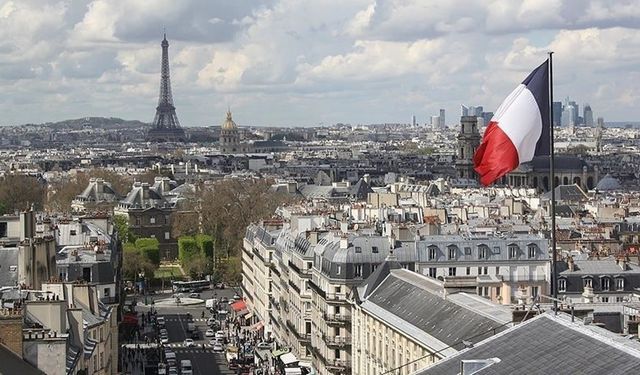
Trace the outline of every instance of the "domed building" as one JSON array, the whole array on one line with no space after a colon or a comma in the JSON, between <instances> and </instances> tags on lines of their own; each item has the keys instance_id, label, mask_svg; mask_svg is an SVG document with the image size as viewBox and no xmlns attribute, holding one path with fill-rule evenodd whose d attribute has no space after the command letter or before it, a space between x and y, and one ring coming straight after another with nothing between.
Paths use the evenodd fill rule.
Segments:
<instances>
[{"instance_id":1,"label":"domed building","mask_svg":"<svg viewBox=\"0 0 640 375\"><path fill-rule=\"evenodd\" d=\"M240 135L239 130L236 124L232 118L232 114L230 110L228 110L226 119L221 126L220 138L219 139L220 149L222 153L237 153L246 152L244 145L240 143Z\"/></svg>"},{"instance_id":2,"label":"domed building","mask_svg":"<svg viewBox=\"0 0 640 375\"><path fill-rule=\"evenodd\" d=\"M613 191L622 190L622 187L619 180L613 177L609 174L606 175L606 176L599 181L596 187L596 190L601 191Z\"/></svg>"}]
</instances>

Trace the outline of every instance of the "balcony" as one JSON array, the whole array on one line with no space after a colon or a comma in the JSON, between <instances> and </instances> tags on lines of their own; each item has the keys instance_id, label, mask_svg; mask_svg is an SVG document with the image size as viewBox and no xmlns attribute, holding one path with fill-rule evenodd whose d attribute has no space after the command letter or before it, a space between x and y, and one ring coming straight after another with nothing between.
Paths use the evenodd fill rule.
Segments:
<instances>
[{"instance_id":1,"label":"balcony","mask_svg":"<svg viewBox=\"0 0 640 375\"><path fill-rule=\"evenodd\" d=\"M332 303L345 304L349 302L346 300L346 296L347 297L345 293L326 293L326 298L327 303Z\"/></svg>"},{"instance_id":2,"label":"balcony","mask_svg":"<svg viewBox=\"0 0 640 375\"><path fill-rule=\"evenodd\" d=\"M346 314L332 314L326 313L323 315L326 322L330 325L343 325L349 323L351 320L351 316Z\"/></svg>"},{"instance_id":3,"label":"balcony","mask_svg":"<svg viewBox=\"0 0 640 375\"><path fill-rule=\"evenodd\" d=\"M288 261L288 265L290 269L294 270L301 278L309 278L311 274L310 274L309 270L302 270L293 263L294 262Z\"/></svg>"},{"instance_id":4,"label":"balcony","mask_svg":"<svg viewBox=\"0 0 640 375\"><path fill-rule=\"evenodd\" d=\"M291 281L289 281L289 286L295 290L299 295L301 291L300 288Z\"/></svg>"},{"instance_id":5,"label":"balcony","mask_svg":"<svg viewBox=\"0 0 640 375\"><path fill-rule=\"evenodd\" d=\"M324 334L322 336L323 341L325 342L327 346L333 349L343 349L349 347L351 347L351 342L350 338L338 336L332 337L331 337Z\"/></svg>"},{"instance_id":6,"label":"balcony","mask_svg":"<svg viewBox=\"0 0 640 375\"><path fill-rule=\"evenodd\" d=\"M317 294L319 295L324 299L326 299L326 292L325 292L318 286L312 281L309 281L308 285L309 285L312 290Z\"/></svg>"},{"instance_id":7,"label":"balcony","mask_svg":"<svg viewBox=\"0 0 640 375\"><path fill-rule=\"evenodd\" d=\"M311 339L311 335L310 333L304 334L299 333L294 325L288 320L287 319L286 324L286 325L290 332L303 344L305 344L310 343Z\"/></svg>"},{"instance_id":8,"label":"balcony","mask_svg":"<svg viewBox=\"0 0 640 375\"><path fill-rule=\"evenodd\" d=\"M325 364L328 370L331 371L339 372L344 373L351 373L351 365L350 361L345 360L341 359L328 359Z\"/></svg>"}]
</instances>

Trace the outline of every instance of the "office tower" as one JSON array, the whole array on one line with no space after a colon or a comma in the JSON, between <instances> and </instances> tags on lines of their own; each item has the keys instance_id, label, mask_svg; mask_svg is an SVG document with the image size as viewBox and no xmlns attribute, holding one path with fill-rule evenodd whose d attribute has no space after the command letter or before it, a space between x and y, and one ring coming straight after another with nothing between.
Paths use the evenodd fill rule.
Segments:
<instances>
[{"instance_id":1,"label":"office tower","mask_svg":"<svg viewBox=\"0 0 640 375\"><path fill-rule=\"evenodd\" d=\"M461 115L462 117L467 116L469 116L469 108L466 106L462 104L461 105Z\"/></svg>"},{"instance_id":2,"label":"office tower","mask_svg":"<svg viewBox=\"0 0 640 375\"><path fill-rule=\"evenodd\" d=\"M561 120L563 109L563 107L562 102L553 102L553 125L557 127L561 126Z\"/></svg>"},{"instance_id":3,"label":"office tower","mask_svg":"<svg viewBox=\"0 0 640 375\"><path fill-rule=\"evenodd\" d=\"M440 128L444 128L446 124L445 123L445 109L440 109L440 116L439 114L440 120Z\"/></svg>"},{"instance_id":4,"label":"office tower","mask_svg":"<svg viewBox=\"0 0 640 375\"><path fill-rule=\"evenodd\" d=\"M575 126L576 124L577 116L575 116L576 111L575 107L569 104L565 106L563 111L562 114L561 121L561 125L564 127Z\"/></svg>"},{"instance_id":5,"label":"office tower","mask_svg":"<svg viewBox=\"0 0 640 375\"><path fill-rule=\"evenodd\" d=\"M415 128L416 124L416 116L414 115L412 115L412 119L411 123L413 127L414 126Z\"/></svg>"},{"instance_id":6,"label":"office tower","mask_svg":"<svg viewBox=\"0 0 640 375\"><path fill-rule=\"evenodd\" d=\"M579 124L579 105L574 101L570 101L569 100L568 105L573 107L574 109L574 111L572 113L573 125L575 126Z\"/></svg>"},{"instance_id":7,"label":"office tower","mask_svg":"<svg viewBox=\"0 0 640 375\"><path fill-rule=\"evenodd\" d=\"M593 113L589 104L585 104L584 109L583 117L585 126L589 127L593 127L594 125Z\"/></svg>"},{"instance_id":8,"label":"office tower","mask_svg":"<svg viewBox=\"0 0 640 375\"><path fill-rule=\"evenodd\" d=\"M431 117L431 127L434 129L439 128L440 124L440 117L436 115L432 116Z\"/></svg>"}]
</instances>

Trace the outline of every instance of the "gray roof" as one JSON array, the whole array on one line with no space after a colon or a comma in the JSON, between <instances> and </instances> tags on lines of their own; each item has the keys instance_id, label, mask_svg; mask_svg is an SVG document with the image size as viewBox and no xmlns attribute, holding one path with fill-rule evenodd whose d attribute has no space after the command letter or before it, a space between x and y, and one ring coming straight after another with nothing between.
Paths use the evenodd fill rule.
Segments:
<instances>
[{"instance_id":1,"label":"gray roof","mask_svg":"<svg viewBox=\"0 0 640 375\"><path fill-rule=\"evenodd\" d=\"M596 187L597 190L602 191L607 191L620 190L623 188L622 187L619 180L613 177L609 174L606 175L606 176L599 181Z\"/></svg>"},{"instance_id":2,"label":"gray roof","mask_svg":"<svg viewBox=\"0 0 640 375\"><path fill-rule=\"evenodd\" d=\"M555 317L552 313L546 313L476 344L474 347L442 360L416 373L420 375L459 374L461 360L481 360L498 357L501 361L475 374L509 375L514 374L554 374L609 375L636 374L640 373L640 343L623 338L596 326L586 326L580 321L572 324L569 316L562 313Z\"/></svg>"},{"instance_id":3,"label":"gray roof","mask_svg":"<svg viewBox=\"0 0 640 375\"><path fill-rule=\"evenodd\" d=\"M578 185L575 184L571 185L560 185L555 188L555 197L557 201L578 202L588 200L588 196L584 192ZM544 198L551 199L551 192L544 193Z\"/></svg>"},{"instance_id":4,"label":"gray roof","mask_svg":"<svg viewBox=\"0 0 640 375\"><path fill-rule=\"evenodd\" d=\"M367 297L367 301L381 308L389 314L399 318L447 345L459 350L464 348L463 340L474 342L478 342L491 335L506 329L506 322L497 320L481 314L462 305L443 298L427 288L408 281L391 272L387 278ZM363 303L363 309L367 307Z\"/></svg>"},{"instance_id":5,"label":"gray roof","mask_svg":"<svg viewBox=\"0 0 640 375\"><path fill-rule=\"evenodd\" d=\"M0 343L0 374L9 374L34 375L45 374L37 368L22 359L17 355L10 350L4 345Z\"/></svg>"},{"instance_id":6,"label":"gray roof","mask_svg":"<svg viewBox=\"0 0 640 375\"><path fill-rule=\"evenodd\" d=\"M574 260L574 271L565 270L559 274L586 275L594 275L609 274L613 275L636 274L640 273L640 266L627 262L626 270L623 270L621 266L617 264L615 260L611 259L606 259L602 260Z\"/></svg>"}]
</instances>

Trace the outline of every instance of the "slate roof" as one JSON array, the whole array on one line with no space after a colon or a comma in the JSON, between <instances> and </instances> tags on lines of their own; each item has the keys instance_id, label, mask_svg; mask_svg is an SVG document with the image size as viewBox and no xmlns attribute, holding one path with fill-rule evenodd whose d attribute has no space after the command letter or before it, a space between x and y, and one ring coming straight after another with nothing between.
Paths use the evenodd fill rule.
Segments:
<instances>
[{"instance_id":1,"label":"slate roof","mask_svg":"<svg viewBox=\"0 0 640 375\"><path fill-rule=\"evenodd\" d=\"M566 270L559 274L584 275L593 275L610 274L614 275L635 274L640 274L640 266L627 261L627 269L622 271L622 267L617 264L615 260L611 259L606 259L602 260L574 260L575 267L573 271Z\"/></svg>"},{"instance_id":2,"label":"slate roof","mask_svg":"<svg viewBox=\"0 0 640 375\"><path fill-rule=\"evenodd\" d=\"M457 350L463 349L462 340L478 342L490 335L507 329L505 322L490 318L468 308L435 294L431 291L402 279L392 273L367 297L367 301L383 309L389 314L398 318L435 338L439 341ZM383 315L379 317L386 320Z\"/></svg>"},{"instance_id":3,"label":"slate roof","mask_svg":"<svg viewBox=\"0 0 640 375\"><path fill-rule=\"evenodd\" d=\"M556 155L554 160L555 166L556 171L582 171L585 166L589 169L591 169L585 161L578 157L574 156ZM528 164L532 166L534 170L538 172L543 171L549 171L549 156L535 156L532 161Z\"/></svg>"},{"instance_id":4,"label":"slate roof","mask_svg":"<svg viewBox=\"0 0 640 375\"><path fill-rule=\"evenodd\" d=\"M0 344L0 375L3 374L11 375L9 374L32 375L39 375L44 373L37 368L22 359L2 344Z\"/></svg>"},{"instance_id":5,"label":"slate roof","mask_svg":"<svg viewBox=\"0 0 640 375\"><path fill-rule=\"evenodd\" d=\"M556 201L575 202L579 202L587 200L588 196L584 192L578 185L574 184L572 185L560 185L555 188L555 195ZM551 192L544 193L544 198L551 199Z\"/></svg>"},{"instance_id":6,"label":"slate roof","mask_svg":"<svg viewBox=\"0 0 640 375\"><path fill-rule=\"evenodd\" d=\"M479 375L546 374L616 375L640 373L640 346L638 342L626 339L595 326L586 326L579 320L572 324L569 316L562 313L556 316L551 313L546 313L485 340L468 349L440 361L415 373L417 375L459 374L461 360L499 358L500 362L474 373Z\"/></svg>"},{"instance_id":7,"label":"slate roof","mask_svg":"<svg viewBox=\"0 0 640 375\"><path fill-rule=\"evenodd\" d=\"M600 191L609 191L620 190L623 188L622 187L619 180L613 177L609 174L608 173L605 177L600 180L596 186L596 189Z\"/></svg>"}]
</instances>

